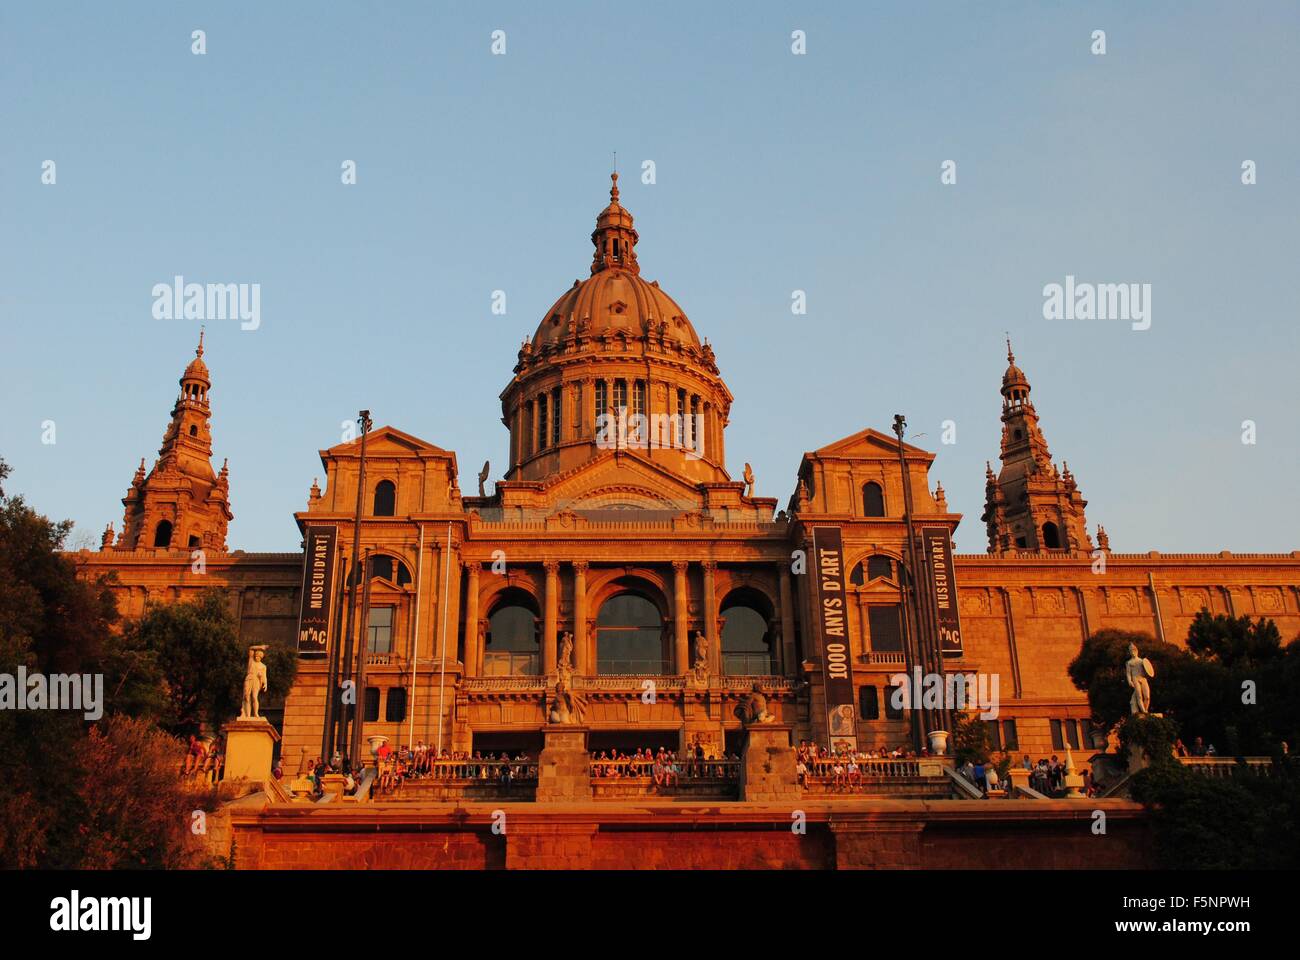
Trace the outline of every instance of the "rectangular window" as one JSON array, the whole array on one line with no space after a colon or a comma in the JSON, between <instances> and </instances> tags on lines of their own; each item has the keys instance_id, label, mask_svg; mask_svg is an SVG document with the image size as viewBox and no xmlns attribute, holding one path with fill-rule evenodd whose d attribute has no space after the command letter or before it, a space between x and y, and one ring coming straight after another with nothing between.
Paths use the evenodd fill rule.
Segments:
<instances>
[{"instance_id":1,"label":"rectangular window","mask_svg":"<svg viewBox=\"0 0 1300 960\"><path fill-rule=\"evenodd\" d=\"M677 419L674 426L677 435L673 438L674 445L680 448L686 445L686 430L687 406L686 393L685 389L678 389L677 394L677 404L676 409Z\"/></svg>"},{"instance_id":2,"label":"rectangular window","mask_svg":"<svg viewBox=\"0 0 1300 960\"><path fill-rule=\"evenodd\" d=\"M594 396L595 406L595 415L598 419L608 414L608 388L607 383L603 380L597 380L595 384L595 392ZM599 427L599 419L597 425Z\"/></svg>"},{"instance_id":3,"label":"rectangular window","mask_svg":"<svg viewBox=\"0 0 1300 960\"><path fill-rule=\"evenodd\" d=\"M1053 718L1050 722L1051 734L1053 749L1060 750L1064 750L1064 742L1062 730L1062 721Z\"/></svg>"},{"instance_id":4,"label":"rectangular window","mask_svg":"<svg viewBox=\"0 0 1300 960\"><path fill-rule=\"evenodd\" d=\"M869 642L871 651L902 651L902 640L900 610L899 605L878 605L868 607Z\"/></svg>"},{"instance_id":5,"label":"rectangular window","mask_svg":"<svg viewBox=\"0 0 1300 960\"><path fill-rule=\"evenodd\" d=\"M537 397L538 449L545 449L548 445L548 399L546 394L542 394Z\"/></svg>"},{"instance_id":6,"label":"rectangular window","mask_svg":"<svg viewBox=\"0 0 1300 960\"><path fill-rule=\"evenodd\" d=\"M406 716L406 708L407 690L401 686L388 689L385 708L385 721L390 722L402 722Z\"/></svg>"},{"instance_id":7,"label":"rectangular window","mask_svg":"<svg viewBox=\"0 0 1300 960\"><path fill-rule=\"evenodd\" d=\"M1063 724L1064 733L1068 740L1070 748L1074 750L1080 749L1080 742L1078 734L1078 726L1076 722L1072 720L1066 720Z\"/></svg>"},{"instance_id":8,"label":"rectangular window","mask_svg":"<svg viewBox=\"0 0 1300 960\"><path fill-rule=\"evenodd\" d=\"M885 718L891 720L898 720L903 719L905 712L895 706L896 701L895 692L901 688L894 686L886 686L884 689L885 705Z\"/></svg>"},{"instance_id":9,"label":"rectangular window","mask_svg":"<svg viewBox=\"0 0 1300 960\"><path fill-rule=\"evenodd\" d=\"M553 390L552 407L552 428L551 432L552 438L552 445L558 446L561 439L562 415L562 393L560 388Z\"/></svg>"},{"instance_id":10,"label":"rectangular window","mask_svg":"<svg viewBox=\"0 0 1300 960\"><path fill-rule=\"evenodd\" d=\"M1003 742L1005 750L1015 750L1019 749L1018 736L1016 722L1013 718L1002 721Z\"/></svg>"},{"instance_id":11,"label":"rectangular window","mask_svg":"<svg viewBox=\"0 0 1300 960\"><path fill-rule=\"evenodd\" d=\"M378 720L379 714L380 690L375 687L367 687L365 690L365 707L364 718L365 722L374 722Z\"/></svg>"},{"instance_id":12,"label":"rectangular window","mask_svg":"<svg viewBox=\"0 0 1300 960\"><path fill-rule=\"evenodd\" d=\"M614 382L614 408L612 412L618 424L616 428L616 445L620 448L625 447L628 438L626 434L627 426L626 420L628 413L628 389L626 380L619 379Z\"/></svg>"},{"instance_id":13,"label":"rectangular window","mask_svg":"<svg viewBox=\"0 0 1300 960\"><path fill-rule=\"evenodd\" d=\"M633 403L632 414L644 417L646 413L646 381L636 380L633 386ZM642 420L637 420L632 427L632 440L640 446L648 441L648 425Z\"/></svg>"},{"instance_id":14,"label":"rectangular window","mask_svg":"<svg viewBox=\"0 0 1300 960\"><path fill-rule=\"evenodd\" d=\"M367 644L367 650L373 653L388 654L392 652L392 632L394 607L372 607L369 612Z\"/></svg>"},{"instance_id":15,"label":"rectangular window","mask_svg":"<svg viewBox=\"0 0 1300 960\"><path fill-rule=\"evenodd\" d=\"M874 686L862 686L859 691L859 715L862 720L875 720L879 719L878 689Z\"/></svg>"},{"instance_id":16,"label":"rectangular window","mask_svg":"<svg viewBox=\"0 0 1300 960\"><path fill-rule=\"evenodd\" d=\"M993 720L991 721L985 721L990 746L993 751L1001 752L1004 748L1002 740L1001 731L998 721Z\"/></svg>"}]
</instances>

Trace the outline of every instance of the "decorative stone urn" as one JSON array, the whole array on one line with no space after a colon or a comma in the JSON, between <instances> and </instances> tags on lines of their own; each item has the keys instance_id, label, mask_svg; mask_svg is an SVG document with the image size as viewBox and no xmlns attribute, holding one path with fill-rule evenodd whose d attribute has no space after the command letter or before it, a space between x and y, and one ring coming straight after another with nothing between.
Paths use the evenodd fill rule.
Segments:
<instances>
[{"instance_id":1,"label":"decorative stone urn","mask_svg":"<svg viewBox=\"0 0 1300 960\"><path fill-rule=\"evenodd\" d=\"M929 733L930 747L932 754L936 756L942 756L946 754L947 743L949 735L948 731L940 730L934 730Z\"/></svg>"},{"instance_id":2,"label":"decorative stone urn","mask_svg":"<svg viewBox=\"0 0 1300 960\"><path fill-rule=\"evenodd\" d=\"M387 743L389 739L386 735L371 735L367 737L372 758L377 761L379 748Z\"/></svg>"}]
</instances>

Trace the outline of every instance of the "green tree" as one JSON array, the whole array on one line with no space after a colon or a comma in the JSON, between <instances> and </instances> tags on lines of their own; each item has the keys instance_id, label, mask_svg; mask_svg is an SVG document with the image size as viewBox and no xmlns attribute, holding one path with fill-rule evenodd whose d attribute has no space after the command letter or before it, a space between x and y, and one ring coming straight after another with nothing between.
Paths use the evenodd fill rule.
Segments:
<instances>
[{"instance_id":1,"label":"green tree","mask_svg":"<svg viewBox=\"0 0 1300 960\"><path fill-rule=\"evenodd\" d=\"M225 593L211 588L190 602L150 605L141 618L128 626L122 656L162 690L162 705L157 720L161 727L176 735L198 733L203 723L215 728L237 715L241 704L248 649L240 640L237 625ZM296 671L296 654L285 645L271 643L265 657L268 674L268 689L262 700L287 696Z\"/></svg>"},{"instance_id":2,"label":"green tree","mask_svg":"<svg viewBox=\"0 0 1300 960\"><path fill-rule=\"evenodd\" d=\"M118 618L112 595L104 584L79 580L73 563L58 553L72 525L54 522L32 510L20 496L7 496L0 486L0 673L16 676L19 666L40 673L94 673L102 671L101 657L112 644L111 626ZM78 826L84 813L76 788L80 777L79 750L84 740L85 721L80 714L52 711L0 710L0 866L27 867L67 861L67 851L78 843ZM10 468L0 459L0 485L9 477Z\"/></svg>"}]
</instances>

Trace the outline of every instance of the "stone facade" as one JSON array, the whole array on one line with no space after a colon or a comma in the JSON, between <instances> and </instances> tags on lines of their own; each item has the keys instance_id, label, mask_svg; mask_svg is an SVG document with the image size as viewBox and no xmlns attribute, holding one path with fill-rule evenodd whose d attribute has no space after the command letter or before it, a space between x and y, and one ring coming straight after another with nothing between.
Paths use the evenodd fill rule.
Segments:
<instances>
[{"instance_id":1,"label":"stone facade","mask_svg":"<svg viewBox=\"0 0 1300 960\"><path fill-rule=\"evenodd\" d=\"M635 230L615 188L596 225L591 275L561 296L523 347L500 398L510 443L503 479L463 494L455 454L387 425L367 434L365 485L360 491L360 440L319 451L326 485L313 484L298 525L336 525L342 571L352 559L354 511L361 493L360 550L372 553L367 677L378 711L364 727L396 744L419 740L458 750L540 750L563 637L572 633L572 689L584 700L592 747L664 744L738 753L743 739L734 708L758 681L772 713L800 739L827 740L826 703L814 593L796 558L810 553L813 526L839 526L844 542L852 683L859 696L858 742L871 747L907 743L910 726L888 709L887 684L904 666L902 573L906 559L905 486L917 526L955 530L961 521L928 478L935 455L870 428L805 453L784 508L727 472L723 440L732 401L713 353L672 298L640 275ZM1087 635L1105 627L1139 630L1181 643L1197 610L1272 617L1288 639L1300 633L1300 551L1278 555L1113 553L1103 533L1092 543L1075 477L1052 464L1024 374L1011 357L1002 385L1001 473L987 475L989 552L954 559L964 648L948 667L998 677L1001 709L996 735L1008 749L1041 757L1088 739L1086 698L1071 685L1065 668ZM211 585L227 590L245 643L294 642L302 553L252 554L226 549L228 470L211 470L209 376L199 343L152 474L139 470L126 499L125 530L101 549L72 555L86 577L115 571L123 612L138 617L147 601L179 600ZM270 704L288 762L320 752L327 682L325 661L305 658L281 717ZM455 842L467 862L497 856L477 842Z\"/></svg>"}]
</instances>

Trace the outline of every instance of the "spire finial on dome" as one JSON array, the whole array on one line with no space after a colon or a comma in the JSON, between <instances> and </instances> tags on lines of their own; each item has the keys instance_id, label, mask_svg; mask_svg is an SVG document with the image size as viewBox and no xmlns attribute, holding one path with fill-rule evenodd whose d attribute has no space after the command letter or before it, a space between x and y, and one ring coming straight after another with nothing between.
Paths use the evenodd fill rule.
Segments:
<instances>
[{"instance_id":1,"label":"spire finial on dome","mask_svg":"<svg viewBox=\"0 0 1300 960\"><path fill-rule=\"evenodd\" d=\"M618 174L615 169L611 174L611 184L610 195L611 201L617 203L619 199L618 178Z\"/></svg>"},{"instance_id":2,"label":"spire finial on dome","mask_svg":"<svg viewBox=\"0 0 1300 960\"><path fill-rule=\"evenodd\" d=\"M1010 339L1009 332L1006 332L1008 362L1013 365L1015 361Z\"/></svg>"},{"instance_id":3,"label":"spire finial on dome","mask_svg":"<svg viewBox=\"0 0 1300 960\"><path fill-rule=\"evenodd\" d=\"M202 358L204 350L203 343L204 339L205 327L201 326L199 342L196 351L196 357Z\"/></svg>"}]
</instances>

